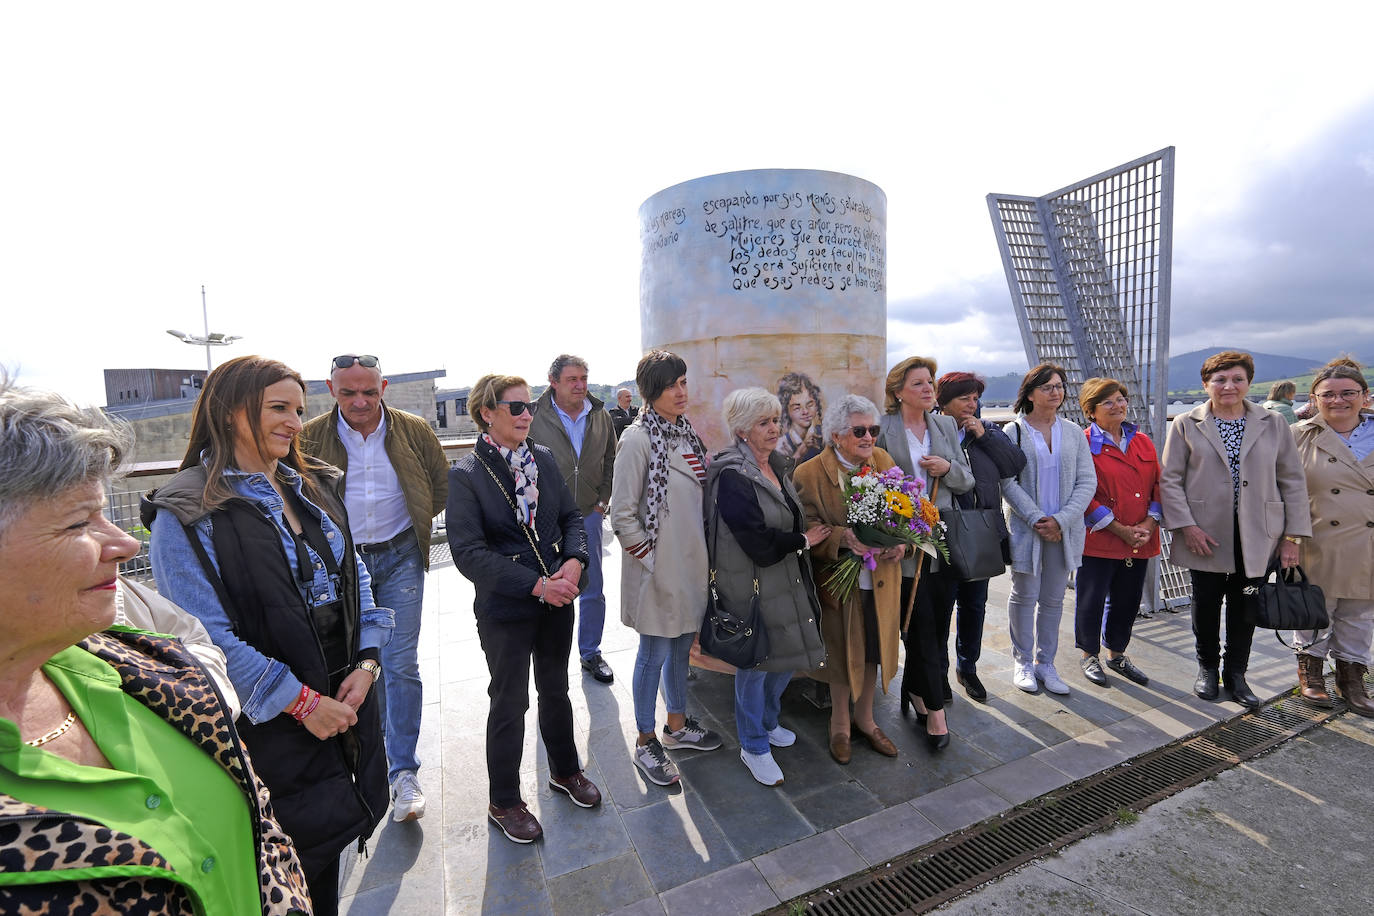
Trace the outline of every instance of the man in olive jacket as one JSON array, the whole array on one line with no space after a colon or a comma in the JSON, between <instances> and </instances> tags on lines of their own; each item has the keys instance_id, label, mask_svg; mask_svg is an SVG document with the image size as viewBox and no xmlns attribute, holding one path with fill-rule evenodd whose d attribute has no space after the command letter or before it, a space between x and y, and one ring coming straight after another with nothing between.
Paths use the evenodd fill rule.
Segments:
<instances>
[{"instance_id":1,"label":"man in olive jacket","mask_svg":"<svg viewBox=\"0 0 1374 916\"><path fill-rule=\"evenodd\" d=\"M617 438L611 418L602 401L587 394L588 366L581 358L564 353L556 358L548 371L549 387L539 399L529 431L530 440L551 450L584 521L589 559L586 584L579 598L578 629L578 649L582 667L600 683L613 683L613 673L601 655L600 643L604 628L605 610L602 571L602 523L611 493Z\"/></svg>"},{"instance_id":2,"label":"man in olive jacket","mask_svg":"<svg viewBox=\"0 0 1374 916\"><path fill-rule=\"evenodd\" d=\"M416 752L424 697L417 659L425 572L429 566L431 523L447 503L449 466L435 432L424 418L385 405L382 398L387 385L376 356L347 354L332 360L329 388L337 403L333 410L306 423L300 435L301 447L309 454L344 470L344 499L354 542L371 576L374 601L395 611L395 627L391 640L382 650L383 680L378 684L385 717L385 737L394 821L422 818L426 804L416 776L420 763Z\"/></svg>"}]
</instances>

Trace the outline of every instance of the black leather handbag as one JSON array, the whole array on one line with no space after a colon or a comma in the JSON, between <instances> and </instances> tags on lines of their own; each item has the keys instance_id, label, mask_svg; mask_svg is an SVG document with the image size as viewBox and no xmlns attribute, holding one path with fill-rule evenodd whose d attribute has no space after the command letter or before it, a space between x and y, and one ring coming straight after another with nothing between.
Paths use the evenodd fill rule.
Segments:
<instances>
[{"instance_id":1,"label":"black leather handbag","mask_svg":"<svg viewBox=\"0 0 1374 916\"><path fill-rule=\"evenodd\" d=\"M1309 580L1300 565L1281 571L1276 555L1271 561L1263 579L1254 580L1243 589L1247 618L1255 627L1276 630L1314 631L1328 628L1330 624L1323 591ZM1289 645L1276 633L1281 644ZM1306 648L1302 643L1295 648Z\"/></svg>"},{"instance_id":2,"label":"black leather handbag","mask_svg":"<svg viewBox=\"0 0 1374 916\"><path fill-rule=\"evenodd\" d=\"M976 508L977 497L975 492L975 508L963 509L956 507L942 511L941 516L946 526L946 546L949 552L950 564L962 580L984 580L1001 575L1005 570L999 508Z\"/></svg>"},{"instance_id":3,"label":"black leather handbag","mask_svg":"<svg viewBox=\"0 0 1374 916\"><path fill-rule=\"evenodd\" d=\"M767 631L762 618L757 570L754 571L752 596L747 609L727 608L717 592L715 562L719 520L718 506L714 511L707 604L698 639L702 652L740 669L753 669L767 658L770 648Z\"/></svg>"}]
</instances>

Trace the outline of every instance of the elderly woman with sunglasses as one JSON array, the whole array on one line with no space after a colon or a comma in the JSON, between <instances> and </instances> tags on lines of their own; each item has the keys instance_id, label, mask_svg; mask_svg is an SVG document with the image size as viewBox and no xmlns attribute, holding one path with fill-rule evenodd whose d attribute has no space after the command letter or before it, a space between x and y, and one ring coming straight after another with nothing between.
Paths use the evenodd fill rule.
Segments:
<instances>
[{"instance_id":1,"label":"elderly woman with sunglasses","mask_svg":"<svg viewBox=\"0 0 1374 916\"><path fill-rule=\"evenodd\" d=\"M1331 703L1325 689L1324 663L1328 655L1335 663L1337 688L1352 710L1361 716L1374 717L1374 705L1364 688L1364 676L1371 663L1371 642L1374 638L1374 461L1374 415L1362 409L1370 389L1360 366L1348 359L1333 360L1316 373L1310 396L1318 406L1319 415L1293 428L1311 499L1312 538L1304 551L1305 571L1323 590L1331 623L1329 638L1304 650L1298 657L1303 697L1325 707ZM1298 641L1311 643L1318 634L1298 632Z\"/></svg>"},{"instance_id":2,"label":"elderly woman with sunglasses","mask_svg":"<svg viewBox=\"0 0 1374 916\"><path fill-rule=\"evenodd\" d=\"M868 398L848 393L831 406L824 419L823 432L828 447L794 471L794 480L802 505L805 529L828 525L830 534L812 548L824 579L826 566L838 560L841 551L874 556L875 569L861 569L857 586L843 599L822 584L820 591L822 634L828 662L811 675L830 684L831 700L829 747L832 757L840 764L850 763L852 734L862 735L873 749L884 756L897 757L897 747L877 726L872 712L878 683L885 693L897 667L900 620L901 559L906 550L901 546L884 548L862 543L850 527L840 479L867 466L882 473L895 465L890 455L874 445L880 430L877 408Z\"/></svg>"},{"instance_id":3,"label":"elderly woman with sunglasses","mask_svg":"<svg viewBox=\"0 0 1374 916\"><path fill-rule=\"evenodd\" d=\"M486 375L469 391L468 410L482 432L471 453L450 471L447 535L456 567L475 585L474 613L490 676L486 747L490 800L487 817L513 842L530 843L542 836L542 828L520 796L520 771L532 660L538 703L538 725L551 768L548 787L584 809L600 804L600 791L583 774L575 743L568 673L573 638L574 604L588 559L582 517L549 449L526 441L532 416L528 385L522 378L505 375Z\"/></svg>"}]
</instances>

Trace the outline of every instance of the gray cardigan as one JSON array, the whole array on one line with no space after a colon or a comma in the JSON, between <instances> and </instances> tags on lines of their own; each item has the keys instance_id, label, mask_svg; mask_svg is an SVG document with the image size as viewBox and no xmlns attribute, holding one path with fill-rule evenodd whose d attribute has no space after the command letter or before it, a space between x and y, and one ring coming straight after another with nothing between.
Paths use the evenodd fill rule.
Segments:
<instances>
[{"instance_id":1,"label":"gray cardigan","mask_svg":"<svg viewBox=\"0 0 1374 916\"><path fill-rule=\"evenodd\" d=\"M1083 429L1059 417L1061 445L1059 459L1060 510L1052 515L1062 529L1066 564L1071 571L1080 566L1086 537L1085 513L1097 487L1096 471ZM1011 441L1019 445L1026 457L1026 465L1018 476L1003 480L1003 493L1010 510L1008 517L1012 552L1012 568L1014 572L1040 574L1041 540L1033 530L1033 524L1046 514L1038 503L1038 458L1032 441L1030 428L1024 414L1002 427Z\"/></svg>"},{"instance_id":2,"label":"gray cardigan","mask_svg":"<svg viewBox=\"0 0 1374 916\"><path fill-rule=\"evenodd\" d=\"M934 501L938 510L945 511L953 507L953 495L966 493L973 488L975 481L967 456L959 441L958 427L953 418L928 412L925 415L930 441L930 454L948 460L951 465L949 472L940 478ZM914 465L908 444L904 422L899 412L882 416L878 422L882 430L876 442L877 447L884 449L905 473L914 474ZM902 562L902 574L904 578L915 577L917 557L907 557ZM933 568L938 568L942 560L932 559Z\"/></svg>"}]
</instances>

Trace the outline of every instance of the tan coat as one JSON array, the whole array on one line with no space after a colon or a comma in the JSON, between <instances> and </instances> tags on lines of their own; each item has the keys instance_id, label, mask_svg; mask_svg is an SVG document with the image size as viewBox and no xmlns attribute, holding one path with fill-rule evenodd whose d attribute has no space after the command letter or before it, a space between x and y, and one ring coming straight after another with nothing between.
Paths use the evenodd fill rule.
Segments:
<instances>
[{"instance_id":1,"label":"tan coat","mask_svg":"<svg viewBox=\"0 0 1374 916\"><path fill-rule=\"evenodd\" d=\"M822 635L827 655L827 665L810 673L813 678L837 684L847 684L854 695L861 693L865 686L864 628L860 589L856 586L843 604L820 584L829 576L828 565L838 559L846 523L846 514L837 480L842 468L832 447L826 447L821 454L798 466L793 477L805 517L804 530L822 523L833 527L831 535L813 549L821 608ZM879 684L885 693L897 667L900 619L901 564L898 560L880 561L872 574L880 656ZM884 471L894 466L892 458L883 450L875 447L872 462L875 469Z\"/></svg>"},{"instance_id":2,"label":"tan coat","mask_svg":"<svg viewBox=\"0 0 1374 916\"><path fill-rule=\"evenodd\" d=\"M1240 458L1241 489L1238 508L1233 512L1233 486L1223 442L1214 422L1210 401L1174 418L1163 449L1160 489L1165 528L1175 531L1195 524L1218 542L1209 558L1189 551L1183 537L1175 534L1169 555L1172 564L1200 571L1231 573L1234 569L1233 519L1238 515L1246 577L1262 577L1283 535L1310 536L1311 522L1305 478L1291 430L1282 416L1247 400L1245 407L1246 424Z\"/></svg>"},{"instance_id":3,"label":"tan coat","mask_svg":"<svg viewBox=\"0 0 1374 916\"><path fill-rule=\"evenodd\" d=\"M705 611L709 567L704 531L703 500L704 486L681 454L670 455L666 506L660 511L657 547L641 560L626 552L621 561L621 621L642 635L676 637L699 630ZM628 427L621 437L615 462L611 501L611 526L621 546L627 550L647 540L645 500L650 453L649 434L638 424Z\"/></svg>"},{"instance_id":4,"label":"tan coat","mask_svg":"<svg viewBox=\"0 0 1374 916\"><path fill-rule=\"evenodd\" d=\"M1349 446L1318 415L1293 427L1296 443L1305 471L1311 502L1312 540L1303 545L1301 560L1304 570L1323 591L1328 599L1374 600L1374 523L1374 452L1358 462Z\"/></svg>"}]
</instances>

